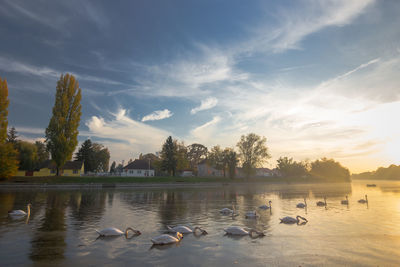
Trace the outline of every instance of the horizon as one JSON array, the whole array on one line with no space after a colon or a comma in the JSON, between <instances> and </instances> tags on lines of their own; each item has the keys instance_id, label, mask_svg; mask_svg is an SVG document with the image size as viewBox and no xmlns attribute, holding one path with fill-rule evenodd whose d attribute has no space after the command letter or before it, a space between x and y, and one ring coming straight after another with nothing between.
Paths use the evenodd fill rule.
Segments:
<instances>
[{"instance_id":1,"label":"horizon","mask_svg":"<svg viewBox=\"0 0 400 267\"><path fill-rule=\"evenodd\" d=\"M110 163L137 158L141 154L160 152L164 140L169 136L189 144L201 143L209 149L216 145L235 148L240 136L253 132L266 138L271 157L265 166L271 168L279 157L289 157L297 161L333 158L355 174L400 163L400 125L390 118L400 112L400 34L399 22L400 2L367 0L351 1L338 0L267 3L259 1L243 4L239 1L198 3L181 1L172 3L130 2L123 6L115 3L86 1L50 2L44 7L28 1L5 1L0 10L0 29L7 38L0 43L0 77L7 79L10 99L8 122L9 127L14 126L23 140L36 140L44 137L54 102L56 83L62 73L71 73L76 77L82 89L82 112L78 147L88 138L109 148L111 156Z\"/></svg>"}]
</instances>

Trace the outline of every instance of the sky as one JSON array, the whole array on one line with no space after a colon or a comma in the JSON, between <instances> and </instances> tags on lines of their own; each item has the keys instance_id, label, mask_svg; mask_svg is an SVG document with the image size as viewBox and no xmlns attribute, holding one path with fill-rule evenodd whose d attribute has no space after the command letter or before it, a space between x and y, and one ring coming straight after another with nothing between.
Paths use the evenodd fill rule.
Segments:
<instances>
[{"instance_id":1,"label":"sky","mask_svg":"<svg viewBox=\"0 0 400 267\"><path fill-rule=\"evenodd\" d=\"M334 158L355 173L400 163L400 124L397 120L400 111L400 0L348 0L250 1L231 0L174 1L101 1L38 1L2 0L0 7L0 77L7 79L9 90L9 127L14 126L22 139L35 140L42 138L49 121L54 100L56 83L62 73L71 73L78 79L82 92L82 114L79 129L79 144L88 138L109 148L112 160L119 162L137 157L141 153L153 153L160 150L163 143L168 136L184 141L186 145L200 143L207 146L235 147L241 135L253 132L267 138L267 145L272 156L264 166L273 168L280 156L292 157L296 160L313 160L323 157Z\"/></svg>"}]
</instances>

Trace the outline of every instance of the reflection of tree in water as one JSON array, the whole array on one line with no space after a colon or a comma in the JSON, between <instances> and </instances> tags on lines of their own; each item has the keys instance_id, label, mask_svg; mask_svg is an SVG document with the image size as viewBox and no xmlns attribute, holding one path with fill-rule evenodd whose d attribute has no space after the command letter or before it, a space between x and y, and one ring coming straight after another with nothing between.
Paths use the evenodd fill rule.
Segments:
<instances>
[{"instance_id":1,"label":"reflection of tree in water","mask_svg":"<svg viewBox=\"0 0 400 267\"><path fill-rule=\"evenodd\" d=\"M85 224L91 224L98 222L102 217L105 210L105 205L107 197L106 191L102 190L90 191L92 190L84 190L71 193L69 201L71 210L71 216L75 219L74 226L78 228Z\"/></svg>"},{"instance_id":2,"label":"reflection of tree in water","mask_svg":"<svg viewBox=\"0 0 400 267\"><path fill-rule=\"evenodd\" d=\"M65 211L68 202L69 194L64 192L48 192L47 197L45 214L42 220L41 226L37 229L31 242L31 250L30 257L33 261L54 260L63 259L66 246L65 238L66 234L65 215Z\"/></svg>"}]
</instances>

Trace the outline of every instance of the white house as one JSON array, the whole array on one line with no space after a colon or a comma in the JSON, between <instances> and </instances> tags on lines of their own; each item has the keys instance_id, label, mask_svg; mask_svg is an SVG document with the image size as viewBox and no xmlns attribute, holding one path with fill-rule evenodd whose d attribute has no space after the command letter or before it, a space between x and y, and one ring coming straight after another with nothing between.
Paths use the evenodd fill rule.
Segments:
<instances>
[{"instance_id":1,"label":"white house","mask_svg":"<svg viewBox=\"0 0 400 267\"><path fill-rule=\"evenodd\" d=\"M121 176L146 177L153 177L155 172L149 161L145 160L140 160L136 159L123 168L123 173L122 171Z\"/></svg>"}]
</instances>

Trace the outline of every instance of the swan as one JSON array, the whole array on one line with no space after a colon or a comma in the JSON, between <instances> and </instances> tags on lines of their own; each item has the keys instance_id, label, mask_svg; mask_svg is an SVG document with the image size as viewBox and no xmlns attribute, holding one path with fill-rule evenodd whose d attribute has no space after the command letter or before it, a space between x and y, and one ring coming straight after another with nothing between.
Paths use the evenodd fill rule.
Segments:
<instances>
[{"instance_id":1,"label":"swan","mask_svg":"<svg viewBox=\"0 0 400 267\"><path fill-rule=\"evenodd\" d=\"M243 236L248 235L253 236L253 234L256 234L258 236L264 236L266 235L262 232L259 232L253 229L251 229L248 231L241 227L237 226L231 226L223 230L225 231L227 235L234 235Z\"/></svg>"},{"instance_id":2,"label":"swan","mask_svg":"<svg viewBox=\"0 0 400 267\"><path fill-rule=\"evenodd\" d=\"M341 204L348 205L349 204L348 200L348 196L346 194L346 200L341 200Z\"/></svg>"},{"instance_id":3,"label":"swan","mask_svg":"<svg viewBox=\"0 0 400 267\"><path fill-rule=\"evenodd\" d=\"M117 228L113 227L108 227L110 228L106 228L99 231L98 230L94 230L99 234L99 236L115 236L126 235L124 236L128 237L128 232L131 231L135 234L133 235L140 235L141 233L141 232L130 227L126 228L125 232L124 232Z\"/></svg>"},{"instance_id":4,"label":"swan","mask_svg":"<svg viewBox=\"0 0 400 267\"><path fill-rule=\"evenodd\" d=\"M299 203L295 206L298 208L305 208L307 206L306 199L305 197L304 199L304 203Z\"/></svg>"},{"instance_id":5,"label":"swan","mask_svg":"<svg viewBox=\"0 0 400 267\"><path fill-rule=\"evenodd\" d=\"M10 216L17 217L29 216L30 214L30 209L32 205L31 204L27 204L27 212L26 212L22 210L14 210L8 211L8 215Z\"/></svg>"},{"instance_id":6,"label":"swan","mask_svg":"<svg viewBox=\"0 0 400 267\"><path fill-rule=\"evenodd\" d=\"M232 216L235 212L235 208L233 204L232 206L232 209L226 208L221 209L220 212L222 214L227 215L232 214Z\"/></svg>"},{"instance_id":7,"label":"swan","mask_svg":"<svg viewBox=\"0 0 400 267\"><path fill-rule=\"evenodd\" d=\"M360 203L364 203L362 204L367 203L368 203L368 199L366 194L365 197L365 199L361 199L357 201Z\"/></svg>"},{"instance_id":8,"label":"swan","mask_svg":"<svg viewBox=\"0 0 400 267\"><path fill-rule=\"evenodd\" d=\"M265 205L265 204L258 207L261 209L271 209L271 205L272 201L270 199L269 204L270 205Z\"/></svg>"},{"instance_id":9,"label":"swan","mask_svg":"<svg viewBox=\"0 0 400 267\"><path fill-rule=\"evenodd\" d=\"M256 213L256 211L249 211L245 214L245 218L257 218L258 216Z\"/></svg>"},{"instance_id":10,"label":"swan","mask_svg":"<svg viewBox=\"0 0 400 267\"><path fill-rule=\"evenodd\" d=\"M298 215L299 216L295 216L297 217L295 218L288 216L285 217L279 220L281 220L280 224L281 223L288 224L292 224L297 223L297 225L300 221L300 219L305 220L303 221L307 222L309 221L305 218Z\"/></svg>"},{"instance_id":11,"label":"swan","mask_svg":"<svg viewBox=\"0 0 400 267\"><path fill-rule=\"evenodd\" d=\"M326 199L326 197L324 197L324 201L319 201L315 204L318 206L327 206Z\"/></svg>"},{"instance_id":12,"label":"swan","mask_svg":"<svg viewBox=\"0 0 400 267\"><path fill-rule=\"evenodd\" d=\"M202 235L208 234L207 231L204 230L199 227L196 226L193 230L188 227L188 226L187 226L182 225L173 227L167 226L167 229L169 233L174 233L179 232L183 234L187 234L191 233L198 234L204 234Z\"/></svg>"},{"instance_id":13,"label":"swan","mask_svg":"<svg viewBox=\"0 0 400 267\"><path fill-rule=\"evenodd\" d=\"M159 236L152 238L151 240L154 245L163 245L175 243L180 242L183 238L183 234L179 232L176 232L174 236L167 234L163 234Z\"/></svg>"}]
</instances>

